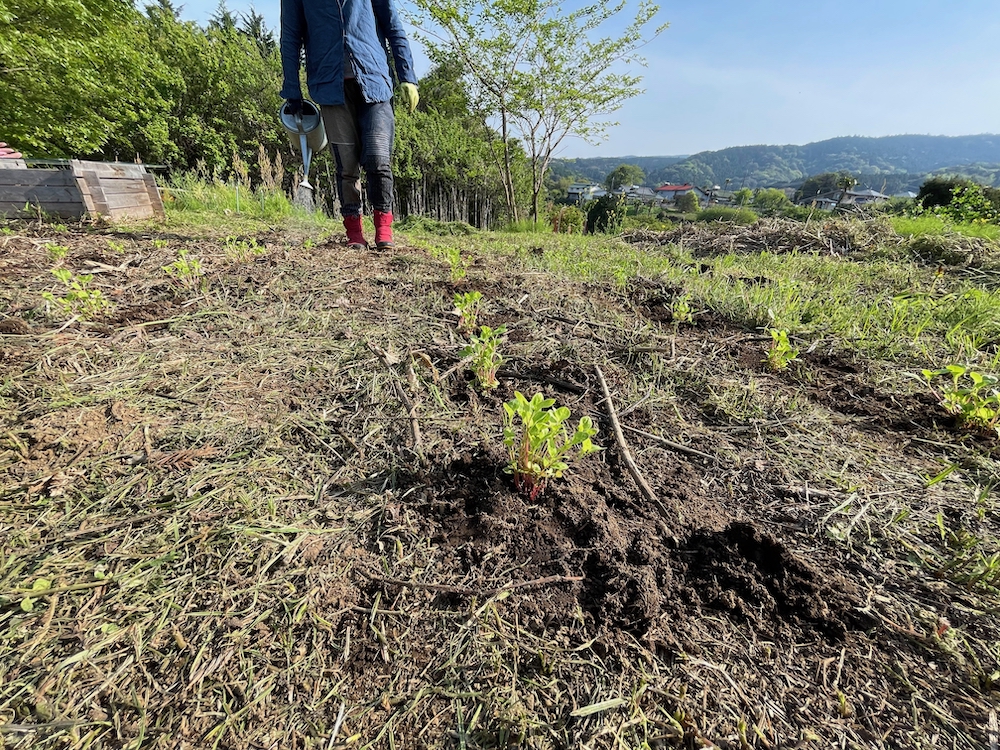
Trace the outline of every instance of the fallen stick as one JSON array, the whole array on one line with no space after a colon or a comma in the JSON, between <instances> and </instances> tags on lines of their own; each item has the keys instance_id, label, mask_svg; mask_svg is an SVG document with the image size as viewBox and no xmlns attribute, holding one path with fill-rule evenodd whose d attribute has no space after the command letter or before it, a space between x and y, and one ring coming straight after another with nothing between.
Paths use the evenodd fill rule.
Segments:
<instances>
[{"instance_id":1,"label":"fallen stick","mask_svg":"<svg viewBox=\"0 0 1000 750\"><path fill-rule=\"evenodd\" d=\"M711 455L669 440L643 430L627 426L623 426L623 428L630 431L648 438L680 452L705 458L709 460L716 461L715 457Z\"/></svg>"},{"instance_id":2,"label":"fallen stick","mask_svg":"<svg viewBox=\"0 0 1000 750\"><path fill-rule=\"evenodd\" d=\"M423 458L421 433L416 414L416 407L406 394L393 368L393 363L386 351L370 343L368 343L369 349L380 358L388 370L396 392L397 397L407 412L413 441L413 449L417 456Z\"/></svg>"},{"instance_id":3,"label":"fallen stick","mask_svg":"<svg viewBox=\"0 0 1000 750\"><path fill-rule=\"evenodd\" d=\"M621 455L630 473L646 499L656 505L664 516L669 516L666 508L657 497L642 475L628 448L611 396L607 383L599 366L595 363L594 367L596 375L602 389L609 419L611 423Z\"/></svg>"}]
</instances>

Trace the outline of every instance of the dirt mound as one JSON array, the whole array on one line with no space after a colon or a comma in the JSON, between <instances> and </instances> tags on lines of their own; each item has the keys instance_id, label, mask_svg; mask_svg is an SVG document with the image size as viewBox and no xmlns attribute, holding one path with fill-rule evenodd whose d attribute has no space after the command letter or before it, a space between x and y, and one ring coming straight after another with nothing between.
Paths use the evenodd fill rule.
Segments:
<instances>
[{"instance_id":1,"label":"dirt mound","mask_svg":"<svg viewBox=\"0 0 1000 750\"><path fill-rule=\"evenodd\" d=\"M699 493L696 476L671 481L672 492L662 494L670 507L685 508L691 520L689 529L679 517L664 519L658 510L622 486L623 480L605 463L579 467L566 481L551 485L538 502L530 503L514 491L498 457L485 452L460 458L438 476L424 478L419 509L427 536L445 551L445 565L464 581L527 581L562 576L564 581L524 600L522 610L536 626L566 625L582 617L605 635L622 629L639 638L653 635L679 619L698 618L711 609L771 637L791 636L807 628L836 641L859 622L849 614L858 601L852 586L842 579L830 577L796 557L782 542L749 523L732 523L716 502Z\"/></svg>"}]
</instances>

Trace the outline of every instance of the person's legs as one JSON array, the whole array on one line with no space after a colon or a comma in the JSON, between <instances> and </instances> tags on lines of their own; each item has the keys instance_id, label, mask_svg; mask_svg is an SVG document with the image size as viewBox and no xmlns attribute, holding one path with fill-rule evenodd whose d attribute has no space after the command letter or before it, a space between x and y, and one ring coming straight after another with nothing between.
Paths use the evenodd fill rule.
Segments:
<instances>
[{"instance_id":1,"label":"person's legs","mask_svg":"<svg viewBox=\"0 0 1000 750\"><path fill-rule=\"evenodd\" d=\"M373 209L376 232L376 246L381 247L391 247L393 243L392 231L393 179L391 168L391 157L394 138L394 114L390 101L370 104L361 104L358 108L358 122L361 138L361 163L366 173L368 197Z\"/></svg>"},{"instance_id":2,"label":"person's legs","mask_svg":"<svg viewBox=\"0 0 1000 750\"><path fill-rule=\"evenodd\" d=\"M363 236L361 219L362 203L360 171L361 161L361 142L358 127L358 102L363 103L359 87L355 80L349 78L345 83L346 104L337 106L323 105L321 111L328 142L336 162L336 186L349 244L368 246Z\"/></svg>"}]
</instances>

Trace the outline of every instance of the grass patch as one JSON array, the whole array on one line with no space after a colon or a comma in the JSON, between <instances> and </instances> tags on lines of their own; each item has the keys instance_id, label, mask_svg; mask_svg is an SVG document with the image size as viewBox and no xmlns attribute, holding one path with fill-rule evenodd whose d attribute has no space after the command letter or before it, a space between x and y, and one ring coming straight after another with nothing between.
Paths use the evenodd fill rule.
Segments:
<instances>
[{"instance_id":1,"label":"grass patch","mask_svg":"<svg viewBox=\"0 0 1000 750\"><path fill-rule=\"evenodd\" d=\"M965 236L1000 241L1000 226L987 223L955 223L934 214L925 214L917 217L901 216L890 217L891 224L897 233L904 237L918 237L924 235L943 235L955 233Z\"/></svg>"}]
</instances>

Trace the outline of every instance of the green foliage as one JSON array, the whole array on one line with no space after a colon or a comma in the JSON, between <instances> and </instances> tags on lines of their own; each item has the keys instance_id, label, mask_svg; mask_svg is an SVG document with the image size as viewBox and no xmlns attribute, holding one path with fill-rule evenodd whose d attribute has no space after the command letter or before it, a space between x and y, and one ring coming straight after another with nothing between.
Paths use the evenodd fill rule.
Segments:
<instances>
[{"instance_id":1,"label":"green foliage","mask_svg":"<svg viewBox=\"0 0 1000 750\"><path fill-rule=\"evenodd\" d=\"M56 263L59 263L63 261L69 252L69 247L57 245L50 243L46 243L45 248L50 260Z\"/></svg>"},{"instance_id":2,"label":"green foliage","mask_svg":"<svg viewBox=\"0 0 1000 750\"><path fill-rule=\"evenodd\" d=\"M459 330L470 335L475 327L483 294L477 291L464 292L454 294L454 303L455 307L454 312L458 317L458 326Z\"/></svg>"},{"instance_id":3,"label":"green foliage","mask_svg":"<svg viewBox=\"0 0 1000 750\"><path fill-rule=\"evenodd\" d=\"M195 256L190 255L187 250L182 249L178 252L178 256L176 260L161 269L180 286L196 290L202 282L203 272L200 260Z\"/></svg>"},{"instance_id":4,"label":"green foliage","mask_svg":"<svg viewBox=\"0 0 1000 750\"><path fill-rule=\"evenodd\" d=\"M935 206L935 212L954 222L963 223L997 223L1000 218L1000 211L986 196L982 187L972 183L965 185L957 185L953 188L950 202L946 205Z\"/></svg>"},{"instance_id":5,"label":"green foliage","mask_svg":"<svg viewBox=\"0 0 1000 750\"><path fill-rule=\"evenodd\" d=\"M760 189L755 192L751 204L753 210L760 216L777 216L793 205L783 190L772 188L770 189Z\"/></svg>"},{"instance_id":6,"label":"green foliage","mask_svg":"<svg viewBox=\"0 0 1000 750\"><path fill-rule=\"evenodd\" d=\"M575 447L577 457L583 457L602 449L590 440L597 433L590 418L585 416L580 419L573 433L569 434L566 424L571 416L567 407L554 407L555 399L547 399L540 393L535 394L530 401L520 392L515 392L515 398L504 404L505 423L503 441L509 452L510 461L504 470L513 475L516 488L532 501L542 492L550 478L560 478L567 469Z\"/></svg>"},{"instance_id":7,"label":"green foliage","mask_svg":"<svg viewBox=\"0 0 1000 750\"><path fill-rule=\"evenodd\" d=\"M625 196L605 195L589 203L587 207L587 228L590 233L617 234L621 232L627 211Z\"/></svg>"},{"instance_id":8,"label":"green foliage","mask_svg":"<svg viewBox=\"0 0 1000 750\"><path fill-rule=\"evenodd\" d=\"M740 225L750 225L758 221L759 216L751 210L746 208L738 208L722 206L714 206L698 212L696 221L733 223Z\"/></svg>"},{"instance_id":9,"label":"green foliage","mask_svg":"<svg viewBox=\"0 0 1000 750\"><path fill-rule=\"evenodd\" d=\"M505 360L499 353L499 346L503 336L507 331L506 326L502 325L494 329L484 325L480 329L480 334L470 336L470 344L461 353L462 358L471 358L471 367L476 379L477 385L483 390L493 389L499 385L496 375L499 368Z\"/></svg>"},{"instance_id":10,"label":"green foliage","mask_svg":"<svg viewBox=\"0 0 1000 750\"><path fill-rule=\"evenodd\" d=\"M498 157L511 221L519 219L510 148L516 136L524 146L530 165L532 217L538 219L545 177L553 155L569 135L593 142L600 141L610 123L598 118L618 110L624 103L639 93L641 77L634 74L629 63L642 63L637 50L651 40L643 37L645 28L659 10L648 0L640 0L634 19L608 36L597 36L606 22L616 18L625 7L610 0L595 0L590 4L568 10L557 0L528 0L522 3L505 0L418 0L417 26L428 31L418 34L433 61L462 59L474 109L482 122L499 124Z\"/></svg>"},{"instance_id":11,"label":"green foliage","mask_svg":"<svg viewBox=\"0 0 1000 750\"><path fill-rule=\"evenodd\" d=\"M521 219L507 223L502 230L507 233L522 234L527 234L548 233L552 231L551 226L542 220L526 219Z\"/></svg>"},{"instance_id":12,"label":"green foliage","mask_svg":"<svg viewBox=\"0 0 1000 750\"><path fill-rule=\"evenodd\" d=\"M808 177L796 191L793 200L797 202L802 200L811 198L818 195L834 193L838 188L840 183L844 178L847 173L841 171L837 172L826 172Z\"/></svg>"},{"instance_id":13,"label":"green foliage","mask_svg":"<svg viewBox=\"0 0 1000 750\"><path fill-rule=\"evenodd\" d=\"M677 209L683 212L688 213L697 211L700 205L698 196L695 191L691 190L678 196L675 201L675 205Z\"/></svg>"},{"instance_id":14,"label":"green foliage","mask_svg":"<svg viewBox=\"0 0 1000 750\"><path fill-rule=\"evenodd\" d=\"M570 234L581 234L584 230L586 219L586 215L579 207L571 205L553 205L550 210L549 216L549 220L555 233Z\"/></svg>"},{"instance_id":15,"label":"green foliage","mask_svg":"<svg viewBox=\"0 0 1000 750\"><path fill-rule=\"evenodd\" d=\"M642 185L645 179L645 174L641 168L633 164L626 164L624 163L619 165L611 172L607 176L604 181L604 185L607 190L612 191L625 186L638 185Z\"/></svg>"},{"instance_id":16,"label":"green foliage","mask_svg":"<svg viewBox=\"0 0 1000 750\"><path fill-rule=\"evenodd\" d=\"M683 324L691 324L694 320L694 310L690 304L691 296L688 294L684 294L675 298L671 303L670 307L671 319L676 325Z\"/></svg>"},{"instance_id":17,"label":"green foliage","mask_svg":"<svg viewBox=\"0 0 1000 750\"><path fill-rule=\"evenodd\" d=\"M916 198L916 202L925 208L933 208L937 206L946 206L950 204L956 188L972 186L972 181L965 178L953 176L936 176L928 179L921 185Z\"/></svg>"},{"instance_id":18,"label":"green foliage","mask_svg":"<svg viewBox=\"0 0 1000 750\"><path fill-rule=\"evenodd\" d=\"M452 221L446 222L410 214L396 224L396 228L405 231L415 231L437 236L468 236L475 235L478 230L474 227L464 222L458 221Z\"/></svg>"},{"instance_id":19,"label":"green foliage","mask_svg":"<svg viewBox=\"0 0 1000 750\"><path fill-rule=\"evenodd\" d=\"M53 292L43 292L43 298L51 304L57 305L65 312L76 316L81 319L89 319L112 306L100 290L92 289L90 285L94 277L90 274L75 275L71 270L58 268L51 271L54 276L66 287L65 293L57 298Z\"/></svg>"},{"instance_id":20,"label":"green foliage","mask_svg":"<svg viewBox=\"0 0 1000 750\"><path fill-rule=\"evenodd\" d=\"M731 198L732 204L739 207L745 207L751 205L754 199L754 192L751 188L744 187L734 192Z\"/></svg>"},{"instance_id":21,"label":"green foliage","mask_svg":"<svg viewBox=\"0 0 1000 750\"><path fill-rule=\"evenodd\" d=\"M962 425L1000 436L1000 380L997 376L982 372L973 367L952 364L938 370L923 370L922 375L929 384L941 377L947 377L951 380L937 392L941 404L948 413L954 415Z\"/></svg>"},{"instance_id":22,"label":"green foliage","mask_svg":"<svg viewBox=\"0 0 1000 750\"><path fill-rule=\"evenodd\" d=\"M772 343L767 354L766 361L771 369L775 371L783 370L787 368L791 361L796 360L799 351L790 344L787 330L770 328L769 332L772 338Z\"/></svg>"}]
</instances>

